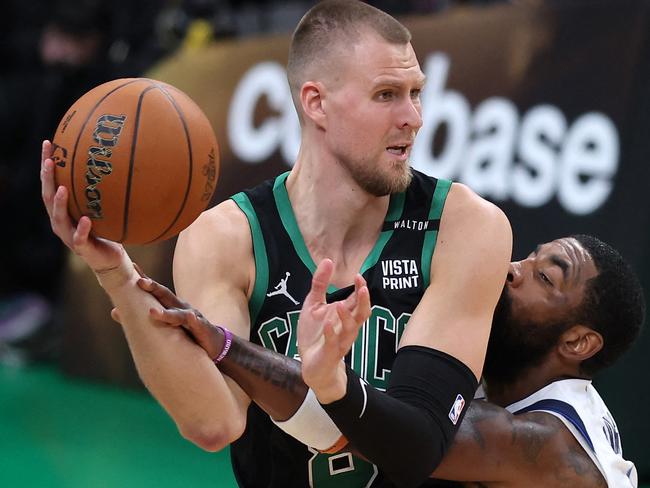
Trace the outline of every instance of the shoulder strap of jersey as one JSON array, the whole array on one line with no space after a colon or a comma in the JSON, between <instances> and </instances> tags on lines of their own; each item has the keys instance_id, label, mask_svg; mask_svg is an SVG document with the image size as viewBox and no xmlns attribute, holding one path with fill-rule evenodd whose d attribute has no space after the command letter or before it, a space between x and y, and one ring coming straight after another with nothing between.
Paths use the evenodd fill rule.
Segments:
<instances>
[{"instance_id":1,"label":"shoulder strap of jersey","mask_svg":"<svg viewBox=\"0 0 650 488\"><path fill-rule=\"evenodd\" d=\"M428 218L433 224L425 233L421 259L422 259L421 266L423 277L424 288L426 289L430 283L430 275L431 263L438 236L440 221L448 193L451 186L452 182L448 180L438 179L435 182L435 187L429 211Z\"/></svg>"},{"instance_id":2,"label":"shoulder strap of jersey","mask_svg":"<svg viewBox=\"0 0 650 488\"><path fill-rule=\"evenodd\" d=\"M264 301L266 290L268 286L269 274L268 261L265 244L258 216L247 193L241 192L231 197L246 216L249 224L252 238L253 248L255 263L255 281L251 298L249 301L249 311L251 324L255 323L255 321Z\"/></svg>"}]
</instances>

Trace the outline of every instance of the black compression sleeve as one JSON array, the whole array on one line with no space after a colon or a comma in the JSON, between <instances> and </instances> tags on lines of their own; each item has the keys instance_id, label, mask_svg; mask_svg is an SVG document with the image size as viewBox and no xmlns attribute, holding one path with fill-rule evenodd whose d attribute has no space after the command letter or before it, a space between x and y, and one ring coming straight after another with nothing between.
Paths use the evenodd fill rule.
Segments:
<instances>
[{"instance_id":1,"label":"black compression sleeve","mask_svg":"<svg viewBox=\"0 0 650 488\"><path fill-rule=\"evenodd\" d=\"M379 466L398 487L415 487L422 483L435 469L446 452L458 428L477 387L477 381L471 370L463 363L443 352L420 346L406 346L399 350L393 365L387 393L380 392L363 381L349 367L346 395L341 399L323 407L349 441L360 453Z\"/></svg>"}]
</instances>

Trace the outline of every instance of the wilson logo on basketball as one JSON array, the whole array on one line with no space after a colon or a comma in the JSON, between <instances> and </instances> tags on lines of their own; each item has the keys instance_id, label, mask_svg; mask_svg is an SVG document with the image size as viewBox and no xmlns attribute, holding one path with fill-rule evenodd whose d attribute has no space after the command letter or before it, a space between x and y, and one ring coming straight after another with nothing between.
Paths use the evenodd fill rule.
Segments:
<instances>
[{"instance_id":1,"label":"wilson logo on basketball","mask_svg":"<svg viewBox=\"0 0 650 488\"><path fill-rule=\"evenodd\" d=\"M91 218L96 219L103 219L101 200L101 193L97 185L102 181L103 177L112 173L112 166L109 160L112 155L112 148L117 147L118 140L126 119L125 115L116 115L104 114L98 118L93 137L98 146L91 146L88 151L87 170L85 175L87 184L85 191L85 196L87 200L86 206L92 213Z\"/></svg>"}]
</instances>

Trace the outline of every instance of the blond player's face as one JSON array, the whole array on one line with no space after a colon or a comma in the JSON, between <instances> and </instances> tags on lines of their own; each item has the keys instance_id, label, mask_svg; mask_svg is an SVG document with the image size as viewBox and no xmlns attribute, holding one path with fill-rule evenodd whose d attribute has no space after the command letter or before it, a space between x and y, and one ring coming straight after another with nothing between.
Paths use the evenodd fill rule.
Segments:
<instances>
[{"instance_id":1,"label":"blond player's face","mask_svg":"<svg viewBox=\"0 0 650 488\"><path fill-rule=\"evenodd\" d=\"M410 167L409 158L416 133L422 125L420 93L424 83L424 77L411 44L391 44L374 34L369 33L362 36L361 41L344 55L339 64L341 71L333 76L333 90L329 91L327 99L327 127L326 136L329 148L363 188L371 194L382 195L404 190L410 181Z\"/></svg>"}]
</instances>

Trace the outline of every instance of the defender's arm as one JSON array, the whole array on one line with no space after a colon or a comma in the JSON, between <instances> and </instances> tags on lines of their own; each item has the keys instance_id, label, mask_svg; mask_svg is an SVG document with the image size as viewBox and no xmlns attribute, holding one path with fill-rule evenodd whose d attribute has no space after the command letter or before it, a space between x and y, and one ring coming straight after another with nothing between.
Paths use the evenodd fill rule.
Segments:
<instances>
[{"instance_id":1,"label":"defender's arm","mask_svg":"<svg viewBox=\"0 0 650 488\"><path fill-rule=\"evenodd\" d=\"M502 408L484 401L474 401L470 407L449 451L432 476L436 478L459 481L478 481L489 485L491 481L497 486L509 487L526 486L555 487L559 488L606 487L606 483L597 467L574 437L559 419L548 413L536 412L514 415Z\"/></svg>"}]
</instances>

